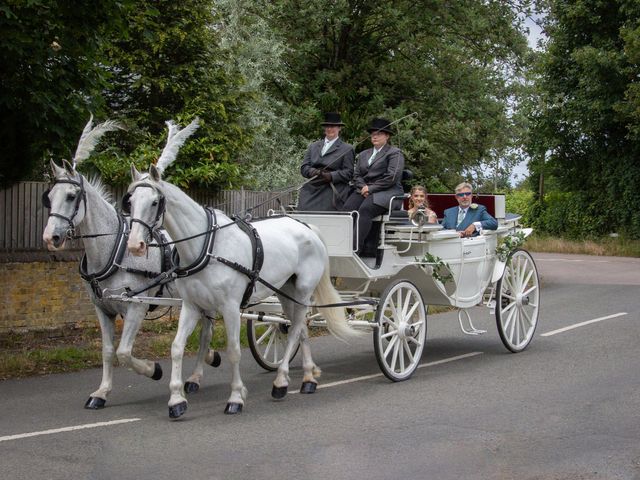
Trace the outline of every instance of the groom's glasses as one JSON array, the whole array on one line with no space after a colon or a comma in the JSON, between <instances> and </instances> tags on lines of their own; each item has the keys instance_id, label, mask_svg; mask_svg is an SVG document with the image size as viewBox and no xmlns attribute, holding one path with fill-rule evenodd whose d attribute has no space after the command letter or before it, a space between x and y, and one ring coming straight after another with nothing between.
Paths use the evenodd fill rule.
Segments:
<instances>
[{"instance_id":1,"label":"groom's glasses","mask_svg":"<svg viewBox=\"0 0 640 480\"><path fill-rule=\"evenodd\" d=\"M460 197L471 196L472 194L472 192L460 192L455 194L457 195L455 196Z\"/></svg>"}]
</instances>

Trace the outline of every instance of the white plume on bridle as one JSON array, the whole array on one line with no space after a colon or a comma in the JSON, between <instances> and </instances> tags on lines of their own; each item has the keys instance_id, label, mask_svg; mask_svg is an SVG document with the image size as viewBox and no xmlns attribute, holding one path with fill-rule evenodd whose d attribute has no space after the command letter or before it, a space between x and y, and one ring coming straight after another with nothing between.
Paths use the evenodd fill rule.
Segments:
<instances>
[{"instance_id":1,"label":"white plume on bridle","mask_svg":"<svg viewBox=\"0 0 640 480\"><path fill-rule=\"evenodd\" d=\"M89 157L104 134L117 129L123 129L123 126L117 121L108 120L93 127L93 114L84 128L77 147L73 160L73 166L74 168Z\"/></svg>"},{"instance_id":2,"label":"white plume on bridle","mask_svg":"<svg viewBox=\"0 0 640 480\"><path fill-rule=\"evenodd\" d=\"M177 156L179 150L189 136L191 136L199 126L199 118L196 117L188 126L181 130L179 128L172 120L165 122L169 129L166 146L164 148L161 155L156 164L156 169L162 174L164 170L174 162Z\"/></svg>"}]
</instances>

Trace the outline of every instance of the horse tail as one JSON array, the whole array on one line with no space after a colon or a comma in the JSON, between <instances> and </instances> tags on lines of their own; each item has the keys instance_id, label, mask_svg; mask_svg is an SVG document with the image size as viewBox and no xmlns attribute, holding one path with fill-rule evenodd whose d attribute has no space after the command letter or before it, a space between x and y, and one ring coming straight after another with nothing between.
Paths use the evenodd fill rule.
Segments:
<instances>
[{"instance_id":1,"label":"horse tail","mask_svg":"<svg viewBox=\"0 0 640 480\"><path fill-rule=\"evenodd\" d=\"M329 332L338 338L345 341L350 338L360 335L360 332L353 329L348 325L344 307L330 307L319 309L326 321ZM315 289L314 294L315 304L321 305L339 303L343 301L331 282L330 275L329 258L325 255L325 267L321 278ZM325 247L326 253L326 245L318 229L311 225L312 230L317 234Z\"/></svg>"}]
</instances>

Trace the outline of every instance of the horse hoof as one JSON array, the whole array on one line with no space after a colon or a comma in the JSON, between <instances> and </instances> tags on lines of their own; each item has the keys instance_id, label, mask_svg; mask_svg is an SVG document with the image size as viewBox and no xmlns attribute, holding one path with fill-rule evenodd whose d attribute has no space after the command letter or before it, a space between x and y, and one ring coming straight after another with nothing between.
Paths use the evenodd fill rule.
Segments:
<instances>
[{"instance_id":1,"label":"horse hoof","mask_svg":"<svg viewBox=\"0 0 640 480\"><path fill-rule=\"evenodd\" d=\"M182 402L177 404L173 406L169 406L169 417L173 419L179 418L181 416L186 412L187 408L187 403L188 402L184 401Z\"/></svg>"},{"instance_id":2,"label":"horse hoof","mask_svg":"<svg viewBox=\"0 0 640 480\"><path fill-rule=\"evenodd\" d=\"M184 387L184 389L185 393L190 394L198 392L199 388L199 384L198 384L194 382L185 382Z\"/></svg>"},{"instance_id":3,"label":"horse hoof","mask_svg":"<svg viewBox=\"0 0 640 480\"><path fill-rule=\"evenodd\" d=\"M288 387L286 386L280 387L276 387L275 384L272 388L272 397L275 399L281 399L285 397L287 393Z\"/></svg>"},{"instance_id":4,"label":"horse hoof","mask_svg":"<svg viewBox=\"0 0 640 480\"><path fill-rule=\"evenodd\" d=\"M221 358L220 354L216 351L210 364L213 367L219 367L221 363Z\"/></svg>"},{"instance_id":5,"label":"horse hoof","mask_svg":"<svg viewBox=\"0 0 640 480\"><path fill-rule=\"evenodd\" d=\"M302 394L311 394L315 393L317 385L315 382L307 381L309 382L303 382L299 392Z\"/></svg>"},{"instance_id":6,"label":"horse hoof","mask_svg":"<svg viewBox=\"0 0 640 480\"><path fill-rule=\"evenodd\" d=\"M239 403L228 403L225 408L224 413L229 415L242 413L243 405Z\"/></svg>"},{"instance_id":7,"label":"horse hoof","mask_svg":"<svg viewBox=\"0 0 640 480\"><path fill-rule=\"evenodd\" d=\"M106 401L107 400L97 397L90 397L87 401L84 406L85 409L89 409L96 410L104 408Z\"/></svg>"},{"instance_id":8,"label":"horse hoof","mask_svg":"<svg viewBox=\"0 0 640 480\"><path fill-rule=\"evenodd\" d=\"M151 379L156 380L156 381L161 379L163 374L162 369L159 363L156 362L154 366L154 372L152 376L151 375Z\"/></svg>"}]
</instances>

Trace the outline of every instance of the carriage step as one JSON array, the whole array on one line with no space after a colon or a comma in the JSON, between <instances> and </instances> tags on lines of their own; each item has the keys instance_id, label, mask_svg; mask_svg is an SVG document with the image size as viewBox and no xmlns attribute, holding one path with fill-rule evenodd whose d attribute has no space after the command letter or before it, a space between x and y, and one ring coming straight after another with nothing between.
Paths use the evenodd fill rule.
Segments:
<instances>
[{"instance_id":1,"label":"carriage step","mask_svg":"<svg viewBox=\"0 0 640 480\"><path fill-rule=\"evenodd\" d=\"M469 312L465 309L460 309L458 313L458 317L461 330L465 334L474 336L479 335L486 333L486 330L477 329L473 324ZM466 322L461 318L466 315Z\"/></svg>"}]
</instances>

